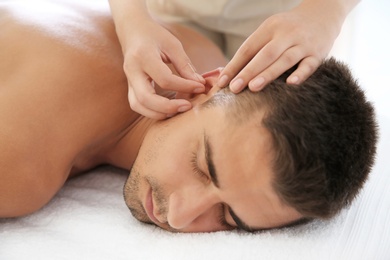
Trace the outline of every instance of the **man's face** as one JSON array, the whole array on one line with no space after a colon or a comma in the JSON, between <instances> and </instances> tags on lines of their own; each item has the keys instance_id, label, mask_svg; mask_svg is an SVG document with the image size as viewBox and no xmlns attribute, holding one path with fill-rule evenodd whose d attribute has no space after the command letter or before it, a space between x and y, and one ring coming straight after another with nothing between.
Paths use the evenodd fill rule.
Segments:
<instances>
[{"instance_id":1,"label":"man's face","mask_svg":"<svg viewBox=\"0 0 390 260\"><path fill-rule=\"evenodd\" d=\"M146 135L125 187L124 191L126 203L135 217L142 222L151 223L171 231L190 232L208 232L238 228L255 230L279 227L297 220L302 217L294 209L283 204L271 187L273 153L270 133L260 125L262 113L254 120L249 120L241 125L233 124L221 106L201 109L196 105L192 110L168 120L157 122ZM207 95L199 95L194 103L206 101L217 90L213 88ZM216 72L206 75L208 84L213 84Z\"/></svg>"}]
</instances>

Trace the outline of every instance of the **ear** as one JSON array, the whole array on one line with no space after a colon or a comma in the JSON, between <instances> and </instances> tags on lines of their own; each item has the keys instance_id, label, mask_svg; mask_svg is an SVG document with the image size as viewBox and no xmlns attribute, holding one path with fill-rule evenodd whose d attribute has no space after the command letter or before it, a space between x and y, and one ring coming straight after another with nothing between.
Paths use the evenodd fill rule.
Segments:
<instances>
[{"instance_id":1,"label":"ear","mask_svg":"<svg viewBox=\"0 0 390 260\"><path fill-rule=\"evenodd\" d=\"M203 74L202 75L206 82L205 85L205 92L200 94L194 94L191 100L189 101L191 102L193 106L203 103L209 99L220 89L217 85L217 81L220 74L223 68L218 68L211 71L207 72Z\"/></svg>"},{"instance_id":2,"label":"ear","mask_svg":"<svg viewBox=\"0 0 390 260\"><path fill-rule=\"evenodd\" d=\"M216 85L218 78L219 77L221 72L224 69L221 67L216 69L215 69L211 71L207 72L202 75L203 77L206 81L206 94ZM219 90L218 88L216 91Z\"/></svg>"},{"instance_id":3,"label":"ear","mask_svg":"<svg viewBox=\"0 0 390 260\"><path fill-rule=\"evenodd\" d=\"M205 80L205 92L198 94L187 94L177 93L175 97L176 99L181 98L187 99L191 102L193 106L197 104L202 103L208 99L216 92L220 89L220 88L216 86L217 81L220 74L223 68L218 68L213 70L212 70L203 74L202 75Z\"/></svg>"}]
</instances>

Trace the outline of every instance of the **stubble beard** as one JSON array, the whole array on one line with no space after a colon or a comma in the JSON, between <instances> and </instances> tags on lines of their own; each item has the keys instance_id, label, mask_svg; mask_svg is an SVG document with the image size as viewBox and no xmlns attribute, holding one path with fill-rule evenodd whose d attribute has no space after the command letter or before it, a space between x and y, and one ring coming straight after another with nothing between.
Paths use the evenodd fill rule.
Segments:
<instances>
[{"instance_id":1,"label":"stubble beard","mask_svg":"<svg viewBox=\"0 0 390 260\"><path fill-rule=\"evenodd\" d=\"M124 187L124 198L127 205L132 215L138 220L145 223L154 224L149 218L141 201L139 197L139 193L141 181L142 180L140 172L135 168L133 167L127 180ZM150 185L156 205L153 206L158 208L158 214L166 217L167 213L168 205L164 195L164 191L154 178L146 176L145 178L146 182Z\"/></svg>"},{"instance_id":2,"label":"stubble beard","mask_svg":"<svg viewBox=\"0 0 390 260\"><path fill-rule=\"evenodd\" d=\"M139 171L135 168L133 167L130 172L130 174L126 182L123 190L124 198L125 202L129 209L132 215L138 220L145 223L151 223L151 221L150 221L139 197L139 188L141 180L141 176Z\"/></svg>"},{"instance_id":3,"label":"stubble beard","mask_svg":"<svg viewBox=\"0 0 390 260\"><path fill-rule=\"evenodd\" d=\"M139 197L140 184L143 180L139 170L133 167L127 180L124 187L124 198L127 205L132 215L138 220L142 222L150 224L154 224L149 218L141 201ZM148 183L152 190L152 194L155 203L154 207L157 208L157 211L160 216L164 216L165 221L166 221L168 205L166 198L165 198L163 189L153 177L147 176L144 178L146 183Z\"/></svg>"}]
</instances>

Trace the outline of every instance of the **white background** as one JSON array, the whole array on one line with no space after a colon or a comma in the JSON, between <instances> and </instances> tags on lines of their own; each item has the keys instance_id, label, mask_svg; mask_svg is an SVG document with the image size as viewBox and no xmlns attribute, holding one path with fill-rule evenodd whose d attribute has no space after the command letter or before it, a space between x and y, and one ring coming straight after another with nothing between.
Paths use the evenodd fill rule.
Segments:
<instances>
[{"instance_id":1,"label":"white background","mask_svg":"<svg viewBox=\"0 0 390 260\"><path fill-rule=\"evenodd\" d=\"M365 90L370 100L374 102L378 112L390 116L390 85L389 81L390 71L390 8L390 0L362 0L348 17L331 53L334 56L348 63L353 71L353 73Z\"/></svg>"}]
</instances>

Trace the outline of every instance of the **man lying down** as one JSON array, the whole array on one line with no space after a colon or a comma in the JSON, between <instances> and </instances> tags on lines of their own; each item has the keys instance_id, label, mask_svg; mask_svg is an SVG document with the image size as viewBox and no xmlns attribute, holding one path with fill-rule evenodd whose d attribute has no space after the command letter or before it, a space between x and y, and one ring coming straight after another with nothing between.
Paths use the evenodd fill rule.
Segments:
<instances>
[{"instance_id":1,"label":"man lying down","mask_svg":"<svg viewBox=\"0 0 390 260\"><path fill-rule=\"evenodd\" d=\"M208 92L192 96L193 109L163 121L156 121L141 116L130 110L127 97L127 81L122 69L122 55L106 3L81 3L69 1L39 1L15 1L0 2L0 125L0 218L19 217L39 210L55 195L68 179L100 165L109 164L129 170L130 174L124 186L124 200L134 217L143 222L154 224L166 230L184 232L201 232L236 229L251 231L287 226L313 219L329 219L350 204L361 189L369 173L375 157L377 134L374 110L346 67L333 59L326 60L308 80L299 86L287 85L283 76L273 82L261 92L255 93L248 90L236 95L227 88L218 89L214 86L220 70L211 70L226 63L224 57L211 42L192 30L172 24L168 28L180 39L199 71L203 70Z\"/></svg>"}]
</instances>

